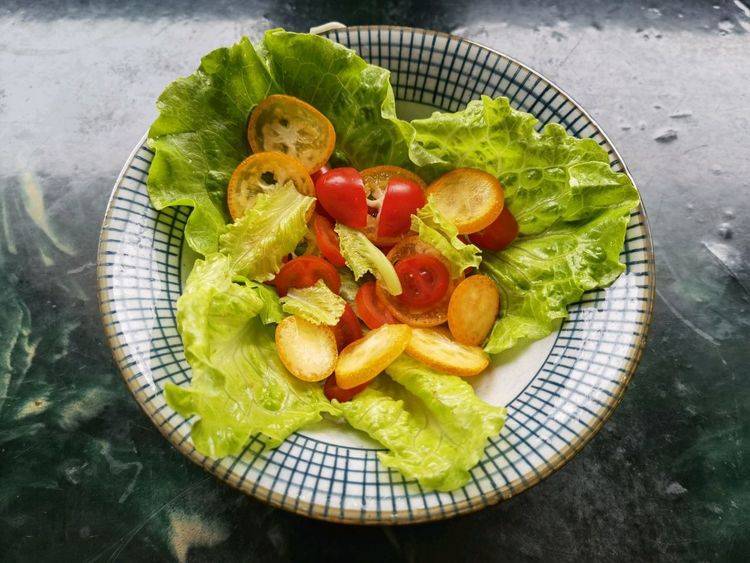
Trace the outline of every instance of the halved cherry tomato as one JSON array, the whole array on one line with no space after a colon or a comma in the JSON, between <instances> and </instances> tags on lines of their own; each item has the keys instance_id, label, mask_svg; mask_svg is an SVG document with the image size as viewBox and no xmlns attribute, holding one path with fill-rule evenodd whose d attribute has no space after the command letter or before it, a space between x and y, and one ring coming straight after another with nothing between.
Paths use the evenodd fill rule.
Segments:
<instances>
[{"instance_id":1,"label":"halved cherry tomato","mask_svg":"<svg viewBox=\"0 0 750 563\"><path fill-rule=\"evenodd\" d=\"M500 214L504 205L504 193L502 187L496 177L481 170L470 168L459 168L445 174L432 183L427 189L425 193L427 197L442 215L454 223L460 234L467 234L479 231L490 225Z\"/></svg>"},{"instance_id":2,"label":"halved cherry tomato","mask_svg":"<svg viewBox=\"0 0 750 563\"><path fill-rule=\"evenodd\" d=\"M326 163L335 146L336 137L334 128L328 119L314 107L295 97L284 95L270 95L258 104L251 114L247 129L248 140L253 152L268 151L278 151L297 158L304 166L309 174L314 172Z\"/></svg>"},{"instance_id":3,"label":"halved cherry tomato","mask_svg":"<svg viewBox=\"0 0 750 563\"><path fill-rule=\"evenodd\" d=\"M377 235L377 228L378 222L376 217L369 215L368 214L366 226L363 231L370 241L381 249L386 248L391 248L405 237L402 235L391 237L381 237Z\"/></svg>"},{"instance_id":4,"label":"halved cherry tomato","mask_svg":"<svg viewBox=\"0 0 750 563\"><path fill-rule=\"evenodd\" d=\"M470 242L484 249L499 251L509 246L515 239L518 235L519 229L518 223L506 206L503 210L496 220L487 227L477 232L468 235Z\"/></svg>"},{"instance_id":5,"label":"halved cherry tomato","mask_svg":"<svg viewBox=\"0 0 750 563\"><path fill-rule=\"evenodd\" d=\"M303 165L293 157L277 152L261 152L250 156L241 162L234 171L230 179L227 190L227 204L231 217L235 220L242 216L247 210L253 206L258 195L267 191L277 185L282 185L291 181L299 192L305 195L314 196L315 192L314 186Z\"/></svg>"},{"instance_id":6,"label":"halved cherry tomato","mask_svg":"<svg viewBox=\"0 0 750 563\"><path fill-rule=\"evenodd\" d=\"M393 315L388 310L383 303L377 296L375 292L375 282L369 282L362 285L359 289L355 298L356 314L370 329L375 329L385 324L392 324L397 322Z\"/></svg>"},{"instance_id":7,"label":"halved cherry tomato","mask_svg":"<svg viewBox=\"0 0 750 563\"><path fill-rule=\"evenodd\" d=\"M345 267L345 261L340 251L338 236L334 230L331 221L325 217L316 214L313 219L313 229L315 233L316 241L318 247L325 258L332 264L337 267Z\"/></svg>"},{"instance_id":8,"label":"halved cherry tomato","mask_svg":"<svg viewBox=\"0 0 750 563\"><path fill-rule=\"evenodd\" d=\"M320 177L332 169L328 166L328 162L322 166L316 171L310 174L311 180L315 183L319 177Z\"/></svg>"},{"instance_id":9,"label":"halved cherry tomato","mask_svg":"<svg viewBox=\"0 0 750 563\"><path fill-rule=\"evenodd\" d=\"M388 237L401 235L409 231L411 224L411 215L426 204L424 192L420 185L413 181L396 176L389 180L378 216L378 222L377 233L378 237Z\"/></svg>"},{"instance_id":10,"label":"halved cherry tomato","mask_svg":"<svg viewBox=\"0 0 750 563\"><path fill-rule=\"evenodd\" d=\"M425 182L418 176L412 172L401 167L388 165L384 165L364 169L361 173L363 180L366 193L369 199L379 208L389 182L393 177L399 177L413 182L417 184L424 190L426 186Z\"/></svg>"},{"instance_id":11,"label":"halved cherry tomato","mask_svg":"<svg viewBox=\"0 0 750 563\"><path fill-rule=\"evenodd\" d=\"M362 328L358 319L351 306L347 303L337 325L332 327L336 339L337 347L339 351L347 345L363 336Z\"/></svg>"},{"instance_id":12,"label":"halved cherry tomato","mask_svg":"<svg viewBox=\"0 0 750 563\"><path fill-rule=\"evenodd\" d=\"M318 200L329 215L338 222L353 228L363 229L366 225L368 215L366 197L362 178L358 171L353 168L346 167L332 169L318 178L315 187Z\"/></svg>"},{"instance_id":13,"label":"halved cherry tomato","mask_svg":"<svg viewBox=\"0 0 750 563\"><path fill-rule=\"evenodd\" d=\"M338 386L336 382L336 375L332 375L326 379L323 389L325 397L330 400L336 400L340 402L347 402L351 400L368 386L369 381L350 389L344 389Z\"/></svg>"},{"instance_id":14,"label":"halved cherry tomato","mask_svg":"<svg viewBox=\"0 0 750 563\"><path fill-rule=\"evenodd\" d=\"M333 293L338 293L341 283L339 273L332 264L317 256L300 256L284 264L274 279L274 283L280 296L285 296L290 288L304 288L313 286L318 280L322 279Z\"/></svg>"},{"instance_id":15,"label":"halved cherry tomato","mask_svg":"<svg viewBox=\"0 0 750 563\"><path fill-rule=\"evenodd\" d=\"M450 274L443 262L433 256L426 254L416 254L399 261L394 266L402 286L403 292L397 296L401 302L410 307L427 307L436 303L443 298L448 288L450 280Z\"/></svg>"}]
</instances>

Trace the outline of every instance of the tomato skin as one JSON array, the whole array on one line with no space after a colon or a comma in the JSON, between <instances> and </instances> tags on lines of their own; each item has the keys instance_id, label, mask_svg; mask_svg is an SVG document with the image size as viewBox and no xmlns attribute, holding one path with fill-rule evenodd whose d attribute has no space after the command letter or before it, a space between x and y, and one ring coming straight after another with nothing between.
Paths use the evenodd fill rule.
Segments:
<instances>
[{"instance_id":1,"label":"tomato skin","mask_svg":"<svg viewBox=\"0 0 750 563\"><path fill-rule=\"evenodd\" d=\"M386 308L377 296L375 292L375 282L368 282L360 287L355 298L356 311L357 315L369 328L373 330L385 324L392 324L397 323L396 319Z\"/></svg>"},{"instance_id":2,"label":"tomato skin","mask_svg":"<svg viewBox=\"0 0 750 563\"><path fill-rule=\"evenodd\" d=\"M519 227L517 222L512 214L505 206L501 213L495 221L480 231L468 235L469 241L483 249L498 251L508 247L515 239L518 235L519 231Z\"/></svg>"},{"instance_id":3,"label":"tomato skin","mask_svg":"<svg viewBox=\"0 0 750 563\"><path fill-rule=\"evenodd\" d=\"M332 264L337 267L345 267L345 261L340 251L338 235L335 232L331 221L325 217L316 214L313 219L313 228L315 235L317 245L324 257Z\"/></svg>"},{"instance_id":4,"label":"tomato skin","mask_svg":"<svg viewBox=\"0 0 750 563\"><path fill-rule=\"evenodd\" d=\"M368 210L363 180L359 172L353 168L347 167L343 168L333 168L318 178L315 185L317 198L327 213L335 220L345 225L353 228L362 229L366 227Z\"/></svg>"},{"instance_id":5,"label":"tomato skin","mask_svg":"<svg viewBox=\"0 0 750 563\"><path fill-rule=\"evenodd\" d=\"M363 334L361 326L359 321L351 306L347 302L343 313L337 325L331 327L336 338L337 347L340 352L345 346L358 339L362 338Z\"/></svg>"},{"instance_id":6,"label":"tomato skin","mask_svg":"<svg viewBox=\"0 0 750 563\"><path fill-rule=\"evenodd\" d=\"M316 171L310 174L313 184L315 184L320 177L324 175L331 170L331 169L327 163L320 168Z\"/></svg>"},{"instance_id":7,"label":"tomato skin","mask_svg":"<svg viewBox=\"0 0 750 563\"><path fill-rule=\"evenodd\" d=\"M426 200L423 189L415 181L399 177L394 177L389 180L378 216L377 236L382 238L402 235L411 229L411 215L426 204Z\"/></svg>"},{"instance_id":8,"label":"tomato skin","mask_svg":"<svg viewBox=\"0 0 750 563\"><path fill-rule=\"evenodd\" d=\"M322 279L333 293L339 293L341 282L338 271L332 264L317 256L301 256L291 260L282 266L275 278L274 283L280 296L285 296L289 289L295 288L299 289L309 287L315 284L318 280Z\"/></svg>"},{"instance_id":9,"label":"tomato skin","mask_svg":"<svg viewBox=\"0 0 750 563\"><path fill-rule=\"evenodd\" d=\"M350 389L343 389L337 385L335 374L333 374L326 379L323 389L327 399L332 400L336 399L340 402L347 402L351 400L359 393L365 389L369 385L369 381L365 383Z\"/></svg>"},{"instance_id":10,"label":"tomato skin","mask_svg":"<svg viewBox=\"0 0 750 563\"><path fill-rule=\"evenodd\" d=\"M394 266L404 291L398 297L399 301L410 307L428 307L440 301L446 294L450 281L450 274L443 262L433 256L426 254L416 254L398 261Z\"/></svg>"}]
</instances>

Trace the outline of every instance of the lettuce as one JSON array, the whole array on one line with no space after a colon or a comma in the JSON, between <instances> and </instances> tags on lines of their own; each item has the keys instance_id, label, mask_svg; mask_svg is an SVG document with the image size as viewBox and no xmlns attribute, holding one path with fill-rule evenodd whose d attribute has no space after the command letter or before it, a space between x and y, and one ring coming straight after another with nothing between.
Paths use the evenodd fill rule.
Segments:
<instances>
[{"instance_id":1,"label":"lettuce","mask_svg":"<svg viewBox=\"0 0 750 563\"><path fill-rule=\"evenodd\" d=\"M611 284L624 269L618 258L624 239L630 212L638 206L638 193L627 175L614 172L610 167L607 152L592 139L578 139L568 135L559 124L548 124L541 133L536 131L537 120L531 115L512 109L506 98L483 98L469 103L465 110L451 114L437 113L426 119L413 121L418 140L439 162L423 168L422 175L431 177L456 167L478 167L496 175L505 188L506 204L518 221L521 235L509 248L497 253L484 251L482 268L497 284L502 294L502 312L485 347L488 352L499 353L525 340L542 338L554 330L560 319L566 316L568 305L580 299L584 291Z\"/></svg>"},{"instance_id":2,"label":"lettuce","mask_svg":"<svg viewBox=\"0 0 750 563\"><path fill-rule=\"evenodd\" d=\"M439 373L402 354L386 371L392 381L379 377L351 401L340 405L345 418L353 427L365 432L389 450L378 455L384 465L400 471L405 477L417 480L425 488L447 491L463 486L470 478L470 470L480 459L489 438L498 435L506 417L506 409L488 405L478 398L469 384L460 378Z\"/></svg>"},{"instance_id":3,"label":"lettuce","mask_svg":"<svg viewBox=\"0 0 750 563\"><path fill-rule=\"evenodd\" d=\"M272 447L277 446L290 434L304 425L320 420L322 412L339 412L325 398L319 385L302 382L290 375L281 362L275 348L273 327L264 325L261 317L273 308L269 294L258 286L240 285L232 281L231 259L216 253L196 262L177 305L177 321L183 340L186 357L193 370L190 387L180 387L168 382L165 386L165 399L170 406L184 417L197 415L200 419L192 424L191 436L196 448L203 454L214 457L238 454L251 435L261 433L264 441Z\"/></svg>"},{"instance_id":4,"label":"lettuce","mask_svg":"<svg viewBox=\"0 0 750 563\"><path fill-rule=\"evenodd\" d=\"M315 324L336 325L344 311L346 301L332 292L322 280L318 280L314 286L301 289L291 288L285 297L281 298L282 308L285 313L299 316Z\"/></svg>"},{"instance_id":5,"label":"lettuce","mask_svg":"<svg viewBox=\"0 0 750 563\"><path fill-rule=\"evenodd\" d=\"M429 202L412 217L411 229L418 233L419 239L430 245L440 252L445 259L449 262L451 277L459 277L467 268L479 266L482 258L479 248L471 244L466 244L458 238L458 231L454 224L439 213L437 209Z\"/></svg>"},{"instance_id":6,"label":"lettuce","mask_svg":"<svg viewBox=\"0 0 750 563\"><path fill-rule=\"evenodd\" d=\"M291 183L281 186L277 186L258 196L254 205L220 236L220 251L231 259L231 266L234 273L256 281L268 281L279 271L283 258L293 252L299 242L308 231L306 221L307 214L314 203L314 198L300 194Z\"/></svg>"},{"instance_id":7,"label":"lettuce","mask_svg":"<svg viewBox=\"0 0 750 563\"><path fill-rule=\"evenodd\" d=\"M356 280L361 279L366 273L370 272L383 283L383 288L392 295L399 295L402 291L401 283L393 266L386 256L361 232L341 224L337 222L335 230L339 237L340 249L347 265L352 271Z\"/></svg>"}]
</instances>

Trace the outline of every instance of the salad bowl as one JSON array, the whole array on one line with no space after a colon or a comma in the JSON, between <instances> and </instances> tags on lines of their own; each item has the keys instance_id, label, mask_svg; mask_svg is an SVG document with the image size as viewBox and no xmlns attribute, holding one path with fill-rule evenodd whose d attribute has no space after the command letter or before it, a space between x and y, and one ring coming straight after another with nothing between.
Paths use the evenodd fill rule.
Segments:
<instances>
[{"instance_id":1,"label":"salad bowl","mask_svg":"<svg viewBox=\"0 0 750 563\"><path fill-rule=\"evenodd\" d=\"M270 450L260 438L252 438L239 455L213 459L198 452L190 439L191 420L172 410L164 398L164 385L189 386L191 375L176 322L176 302L195 256L185 243L183 233L191 209L181 206L157 211L151 204L146 184L153 155L144 136L136 145L116 182L103 224L98 255L99 301L108 342L130 391L160 432L184 455L230 485L274 506L319 519L358 524L398 524L440 519L477 510L524 491L564 465L593 438L618 405L641 356L652 312L654 289L654 259L645 211L641 205L631 214L620 259L626 265L623 274L608 288L586 292L580 301L568 307L569 315L551 336L495 357L489 371L471 381L477 394L489 404L508 407L508 417L500 435L492 438L466 486L450 492L429 491L382 465L377 455L382 449L359 432L327 421L294 433L278 447ZM389 70L400 117L422 117L437 109L452 112L483 95L508 97L514 107L534 115L541 124L560 123L572 136L595 139L608 153L613 171L628 173L615 148L592 118L566 93L538 73L510 57L460 37L428 30L385 26L325 26L317 32L354 50L367 61Z\"/></svg>"}]
</instances>

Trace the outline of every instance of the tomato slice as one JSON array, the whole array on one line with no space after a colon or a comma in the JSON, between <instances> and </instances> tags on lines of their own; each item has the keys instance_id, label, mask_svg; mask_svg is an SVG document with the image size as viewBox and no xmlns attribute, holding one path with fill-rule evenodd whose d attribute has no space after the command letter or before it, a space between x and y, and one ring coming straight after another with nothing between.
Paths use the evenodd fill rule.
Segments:
<instances>
[{"instance_id":1,"label":"tomato slice","mask_svg":"<svg viewBox=\"0 0 750 563\"><path fill-rule=\"evenodd\" d=\"M290 288L304 288L313 286L317 281L322 279L333 293L338 293L341 283L339 273L332 264L317 256L301 256L291 260L282 266L275 278L274 283L280 296L285 296Z\"/></svg>"},{"instance_id":2,"label":"tomato slice","mask_svg":"<svg viewBox=\"0 0 750 563\"><path fill-rule=\"evenodd\" d=\"M336 339L337 347L339 351L347 345L363 336L362 328L358 319L351 306L347 303L344 308L344 312L336 325L332 327Z\"/></svg>"},{"instance_id":3,"label":"tomato slice","mask_svg":"<svg viewBox=\"0 0 750 563\"><path fill-rule=\"evenodd\" d=\"M519 231L519 227L517 222L512 214L505 206L497 219L487 227L475 233L468 235L469 241L483 249L497 251L502 250L510 245L518 235Z\"/></svg>"},{"instance_id":4,"label":"tomato slice","mask_svg":"<svg viewBox=\"0 0 750 563\"><path fill-rule=\"evenodd\" d=\"M316 171L310 174L311 179L313 183L315 183L319 177L320 177L332 169L330 167L327 163L322 166Z\"/></svg>"},{"instance_id":5,"label":"tomato slice","mask_svg":"<svg viewBox=\"0 0 750 563\"><path fill-rule=\"evenodd\" d=\"M315 189L318 200L327 213L338 222L353 228L364 229L367 223L367 202L362 177L355 168L343 167L345 168L333 168L318 178Z\"/></svg>"},{"instance_id":6,"label":"tomato slice","mask_svg":"<svg viewBox=\"0 0 750 563\"><path fill-rule=\"evenodd\" d=\"M433 305L443 298L448 288L450 280L449 272L443 262L433 256L426 254L416 254L398 261L394 266L402 286L403 292L397 296L399 301L410 307L425 307Z\"/></svg>"},{"instance_id":7,"label":"tomato slice","mask_svg":"<svg viewBox=\"0 0 750 563\"><path fill-rule=\"evenodd\" d=\"M445 174L432 183L425 192L427 197L442 215L454 223L460 234L467 234L479 231L490 225L500 214L504 205L504 193L502 187L496 177L481 170L470 168L459 168Z\"/></svg>"},{"instance_id":8,"label":"tomato slice","mask_svg":"<svg viewBox=\"0 0 750 563\"><path fill-rule=\"evenodd\" d=\"M241 162L234 171L230 179L227 190L227 203L230 214L233 220L239 219L253 205L258 195L267 191L278 185L282 185L290 181L300 193L310 196L315 196L315 188L303 165L293 157L277 152L261 152L250 156Z\"/></svg>"},{"instance_id":9,"label":"tomato slice","mask_svg":"<svg viewBox=\"0 0 750 563\"><path fill-rule=\"evenodd\" d=\"M380 248L391 248L403 239L404 235L389 237L382 237L378 236L377 231L378 222L376 217L369 215L368 214L366 226L363 231L364 233L371 242Z\"/></svg>"},{"instance_id":10,"label":"tomato slice","mask_svg":"<svg viewBox=\"0 0 750 563\"><path fill-rule=\"evenodd\" d=\"M426 187L426 183L418 176L409 170L396 166L384 165L364 169L361 173L363 180L366 193L370 201L374 203L378 208L384 196L389 182L392 178L397 177L408 180L417 184L423 191Z\"/></svg>"},{"instance_id":11,"label":"tomato slice","mask_svg":"<svg viewBox=\"0 0 750 563\"><path fill-rule=\"evenodd\" d=\"M249 143L254 153L265 151L278 151L297 158L309 173L313 173L327 162L335 146L336 138L335 131L329 120L314 107L295 97L284 95L270 95L257 105L250 117L247 133Z\"/></svg>"},{"instance_id":12,"label":"tomato slice","mask_svg":"<svg viewBox=\"0 0 750 563\"><path fill-rule=\"evenodd\" d=\"M382 237L389 237L402 235L411 229L411 215L426 204L424 192L421 186L414 181L396 176L389 180L378 216L377 236Z\"/></svg>"},{"instance_id":13,"label":"tomato slice","mask_svg":"<svg viewBox=\"0 0 750 563\"><path fill-rule=\"evenodd\" d=\"M315 235L317 245L324 257L332 264L337 267L345 267L345 261L340 251L339 241L338 236L334 229L331 221L325 217L316 214L313 219L313 228Z\"/></svg>"},{"instance_id":14,"label":"tomato slice","mask_svg":"<svg viewBox=\"0 0 750 563\"><path fill-rule=\"evenodd\" d=\"M362 285L359 289L355 298L356 314L370 329L375 329L385 324L392 324L397 322L393 315L387 309L381 299L379 299L375 292L376 286L375 282L369 282Z\"/></svg>"},{"instance_id":15,"label":"tomato slice","mask_svg":"<svg viewBox=\"0 0 750 563\"><path fill-rule=\"evenodd\" d=\"M323 389L325 397L330 400L336 400L340 402L347 402L351 400L368 386L369 381L350 389L344 389L338 386L336 382L336 375L332 375L326 379Z\"/></svg>"}]
</instances>

